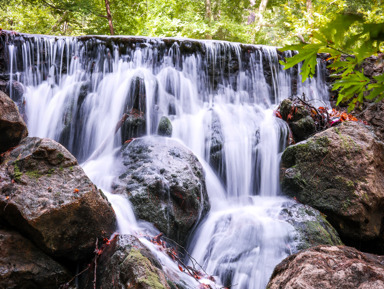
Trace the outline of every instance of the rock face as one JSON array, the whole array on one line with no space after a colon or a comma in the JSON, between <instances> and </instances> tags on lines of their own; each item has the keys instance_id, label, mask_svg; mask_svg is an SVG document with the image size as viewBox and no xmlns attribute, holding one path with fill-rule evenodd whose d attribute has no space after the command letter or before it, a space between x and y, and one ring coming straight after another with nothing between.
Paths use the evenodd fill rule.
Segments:
<instances>
[{"instance_id":1,"label":"rock face","mask_svg":"<svg viewBox=\"0 0 384 289\"><path fill-rule=\"evenodd\" d=\"M363 118L372 125L375 130L376 135L383 141L384 141L384 101L381 101L380 103L374 104L365 110L363 114Z\"/></svg>"},{"instance_id":2,"label":"rock face","mask_svg":"<svg viewBox=\"0 0 384 289\"><path fill-rule=\"evenodd\" d=\"M335 229L334 229L320 212L314 209L309 206L297 203L290 203L282 210L279 217L291 224L296 230L298 237L294 239L297 243L295 250L297 251L320 245L343 245Z\"/></svg>"},{"instance_id":3,"label":"rock face","mask_svg":"<svg viewBox=\"0 0 384 289\"><path fill-rule=\"evenodd\" d=\"M23 288L40 289L48 289L59 288L59 286L69 280L71 277L67 270L40 250L29 241L18 233L13 231L7 231L3 229L0 229L0 288L15 289Z\"/></svg>"},{"instance_id":4,"label":"rock face","mask_svg":"<svg viewBox=\"0 0 384 289\"><path fill-rule=\"evenodd\" d=\"M118 236L112 240L110 244L103 251L98 260L97 271L97 281L96 288L111 289L127 289L131 288L144 289L161 289L180 288L166 277L163 271L160 263L154 255L135 237L131 235ZM88 289L93 289L94 271L94 267L91 267L86 276L82 277L80 281L81 288Z\"/></svg>"},{"instance_id":5,"label":"rock face","mask_svg":"<svg viewBox=\"0 0 384 289\"><path fill-rule=\"evenodd\" d=\"M93 185L75 159L63 146L52 140L35 138L26 138L13 150L4 154L0 167L0 218L26 235L47 253L53 256L77 260L89 256L93 251L96 238L108 237L115 231L115 213L101 192Z\"/></svg>"},{"instance_id":6,"label":"rock face","mask_svg":"<svg viewBox=\"0 0 384 289\"><path fill-rule=\"evenodd\" d=\"M319 133L304 142L288 147L284 152L282 158L282 188L285 193L291 196L295 196L300 202L311 206L326 214L329 221L336 229L345 243L349 245L359 245L361 249L379 253L384 252L384 239L383 222L384 212L381 207L384 202L384 146L366 126L355 122L345 122L340 125Z\"/></svg>"},{"instance_id":7,"label":"rock face","mask_svg":"<svg viewBox=\"0 0 384 289\"><path fill-rule=\"evenodd\" d=\"M179 243L184 244L188 234L196 223L208 210L209 205L203 170L197 158L188 150L176 141L160 137L147 137L137 139L122 148L122 160L124 167L124 171L114 185L114 193L127 195L138 218L152 223L170 238Z\"/></svg>"},{"instance_id":8,"label":"rock face","mask_svg":"<svg viewBox=\"0 0 384 289\"><path fill-rule=\"evenodd\" d=\"M352 288L361 289L379 289L384 288L384 257L361 253L354 248L339 246L318 246L288 257L284 260L275 268L267 288L270 289L300 289L304 288L339 289L348 289Z\"/></svg>"},{"instance_id":9,"label":"rock face","mask_svg":"<svg viewBox=\"0 0 384 289\"><path fill-rule=\"evenodd\" d=\"M4 152L10 148L15 146L24 138L28 135L28 131L26 126L23 120L19 114L16 104L4 93L0 91L0 149L0 153Z\"/></svg>"}]
</instances>

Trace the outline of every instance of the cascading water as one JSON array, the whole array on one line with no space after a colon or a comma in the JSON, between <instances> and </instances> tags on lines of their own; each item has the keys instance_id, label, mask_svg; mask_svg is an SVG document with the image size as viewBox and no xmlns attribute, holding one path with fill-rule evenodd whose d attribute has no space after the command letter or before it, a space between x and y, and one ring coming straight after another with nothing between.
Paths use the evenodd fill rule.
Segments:
<instances>
[{"instance_id":1,"label":"cascading water","mask_svg":"<svg viewBox=\"0 0 384 289\"><path fill-rule=\"evenodd\" d=\"M205 167L207 188L212 209L190 238L189 251L208 273L218 276L223 286L237 286L233 288L265 288L274 266L291 253L293 227L278 218L282 207L288 200L278 196L279 158L285 144L287 129L283 122L273 116L273 106L285 98L304 93L308 101L327 102L327 90L322 76L301 84L298 69L283 71L277 62L282 56L272 47L244 45L225 42L176 39L84 37L74 38L21 35L9 40L10 77L16 74L25 87L24 95L27 124L31 136L48 137L61 142L83 163L83 168L96 185L105 191L116 212L121 233L134 233L144 229L137 222L128 201L120 196L110 194L112 181L119 173L113 158L125 137L115 131L115 127L124 113L136 110L143 114L146 134L155 134L160 118L167 115L173 123L173 138L179 139L197 155ZM186 282L194 289L197 283L190 277ZM172 263L162 256L162 262L172 269Z\"/></svg>"}]
</instances>

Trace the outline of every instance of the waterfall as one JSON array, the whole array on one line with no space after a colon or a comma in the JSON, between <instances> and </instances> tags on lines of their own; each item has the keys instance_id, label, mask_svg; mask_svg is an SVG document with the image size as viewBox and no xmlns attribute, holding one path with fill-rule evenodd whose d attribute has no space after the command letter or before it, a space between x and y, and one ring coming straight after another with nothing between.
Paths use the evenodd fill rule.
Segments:
<instances>
[{"instance_id":1,"label":"waterfall","mask_svg":"<svg viewBox=\"0 0 384 289\"><path fill-rule=\"evenodd\" d=\"M288 200L279 196L279 163L287 135L287 127L281 120L274 117L273 109L283 99L304 93L307 101L318 103L329 102L324 77L321 73L314 79L301 83L299 67L284 71L277 61L284 56L290 56L290 51L283 55L273 47L249 45L216 41L199 41L186 39L131 37L105 37L101 36L73 38L25 35L20 34L6 39L11 60L8 68L11 79L16 75L25 88L24 98L27 124L31 136L48 137L61 142L75 155L92 181L106 193L117 214L120 233L134 233L144 229L135 217L128 201L122 197L110 194L112 181L118 170L114 161L115 153L126 139L120 133L114 134L115 126L126 111L145 112L145 126L143 134L155 134L161 116L167 116L173 124L173 138L178 139L197 155L205 169L207 188L211 206L210 212L195 230L189 241L188 250L208 273L218 277L223 286L245 289L265 288L273 269L280 261L291 253L293 227L278 218L282 207ZM173 265L162 257L163 264ZM102 151L94 155L103 143Z\"/></svg>"}]
</instances>

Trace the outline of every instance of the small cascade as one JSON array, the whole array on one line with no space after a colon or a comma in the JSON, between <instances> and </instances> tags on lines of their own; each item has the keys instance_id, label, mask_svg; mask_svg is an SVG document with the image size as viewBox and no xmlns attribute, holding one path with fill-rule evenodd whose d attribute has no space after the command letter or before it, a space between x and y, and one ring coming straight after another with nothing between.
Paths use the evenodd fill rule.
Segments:
<instances>
[{"instance_id":1,"label":"small cascade","mask_svg":"<svg viewBox=\"0 0 384 289\"><path fill-rule=\"evenodd\" d=\"M178 139L199 158L204 167L211 210L195 230L189 241L188 251L208 273L216 276L223 286L245 289L264 289L274 268L284 257L291 254L293 227L278 217L282 207L288 200L279 196L279 163L287 135L287 128L283 122L273 116L273 109L283 99L304 93L307 101L323 104L329 102L324 76L320 72L314 79L301 83L300 68L294 68L284 71L277 61L292 52L282 54L273 47L249 45L216 41L200 41L187 39L89 36L79 38L5 34L0 40L8 47L10 63L7 67L10 79L24 85L25 116L31 136L48 137L59 141L75 155L92 181L105 192L116 211L120 232L134 234L146 229L135 217L128 201L122 197L110 193L113 180L120 173L115 161L116 153L124 142L131 138L155 134L161 117L166 116L171 120L173 128L172 138ZM171 270L178 271L165 256L161 256L162 263ZM195 288L197 283L190 277L185 282ZM128 121L131 125L128 131L125 126ZM129 118L120 123L124 115Z\"/></svg>"}]
</instances>

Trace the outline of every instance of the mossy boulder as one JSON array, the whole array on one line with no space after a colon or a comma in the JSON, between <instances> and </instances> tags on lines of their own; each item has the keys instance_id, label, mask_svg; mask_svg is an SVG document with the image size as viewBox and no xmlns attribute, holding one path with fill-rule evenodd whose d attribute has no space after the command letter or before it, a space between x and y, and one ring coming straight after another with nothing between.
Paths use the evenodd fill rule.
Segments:
<instances>
[{"instance_id":1,"label":"mossy boulder","mask_svg":"<svg viewBox=\"0 0 384 289\"><path fill-rule=\"evenodd\" d=\"M172 139L159 137L143 137L135 140L123 147L121 153L123 168L122 173L113 185L114 189L113 193L126 195L132 204L135 214L138 218L152 223L162 232L172 239L180 244L185 244L187 237L191 230L208 211L209 205L203 169L196 156L184 146Z\"/></svg>"},{"instance_id":2,"label":"mossy boulder","mask_svg":"<svg viewBox=\"0 0 384 289\"><path fill-rule=\"evenodd\" d=\"M115 231L116 219L113 209L103 194L95 186L85 174L75 158L60 144L50 139L30 138L25 138L16 148L4 154L0 162L0 220L15 228L26 236L47 253L51 256L73 260L79 260L84 259L92 255L96 239L108 237Z\"/></svg>"},{"instance_id":3,"label":"mossy boulder","mask_svg":"<svg viewBox=\"0 0 384 289\"><path fill-rule=\"evenodd\" d=\"M340 125L319 133L305 141L289 147L284 152L282 156L282 189L285 194L296 197L299 202L310 205L325 214L328 220L336 229L345 243L351 245L359 245L363 250L384 253L384 234L383 227L384 212L381 207L384 202L384 144L378 140L370 129L361 123L353 122L345 122Z\"/></svg>"},{"instance_id":4,"label":"mossy boulder","mask_svg":"<svg viewBox=\"0 0 384 289\"><path fill-rule=\"evenodd\" d=\"M317 210L309 206L297 203L292 203L290 202L285 205L279 216L289 223L295 228L297 235L295 238L296 246L295 250L301 250L320 245L343 245L336 231L321 213Z\"/></svg>"},{"instance_id":5,"label":"mossy boulder","mask_svg":"<svg viewBox=\"0 0 384 289\"><path fill-rule=\"evenodd\" d=\"M129 235L121 235L116 237L104 248L102 253L98 259L96 273L96 288L111 289L128 289L132 288L141 289L164 289L183 288L176 285L163 270L162 266L159 260L135 236ZM94 279L94 264L92 264L90 270L84 275L80 277L80 288L89 289L95 288L93 283Z\"/></svg>"}]
</instances>

